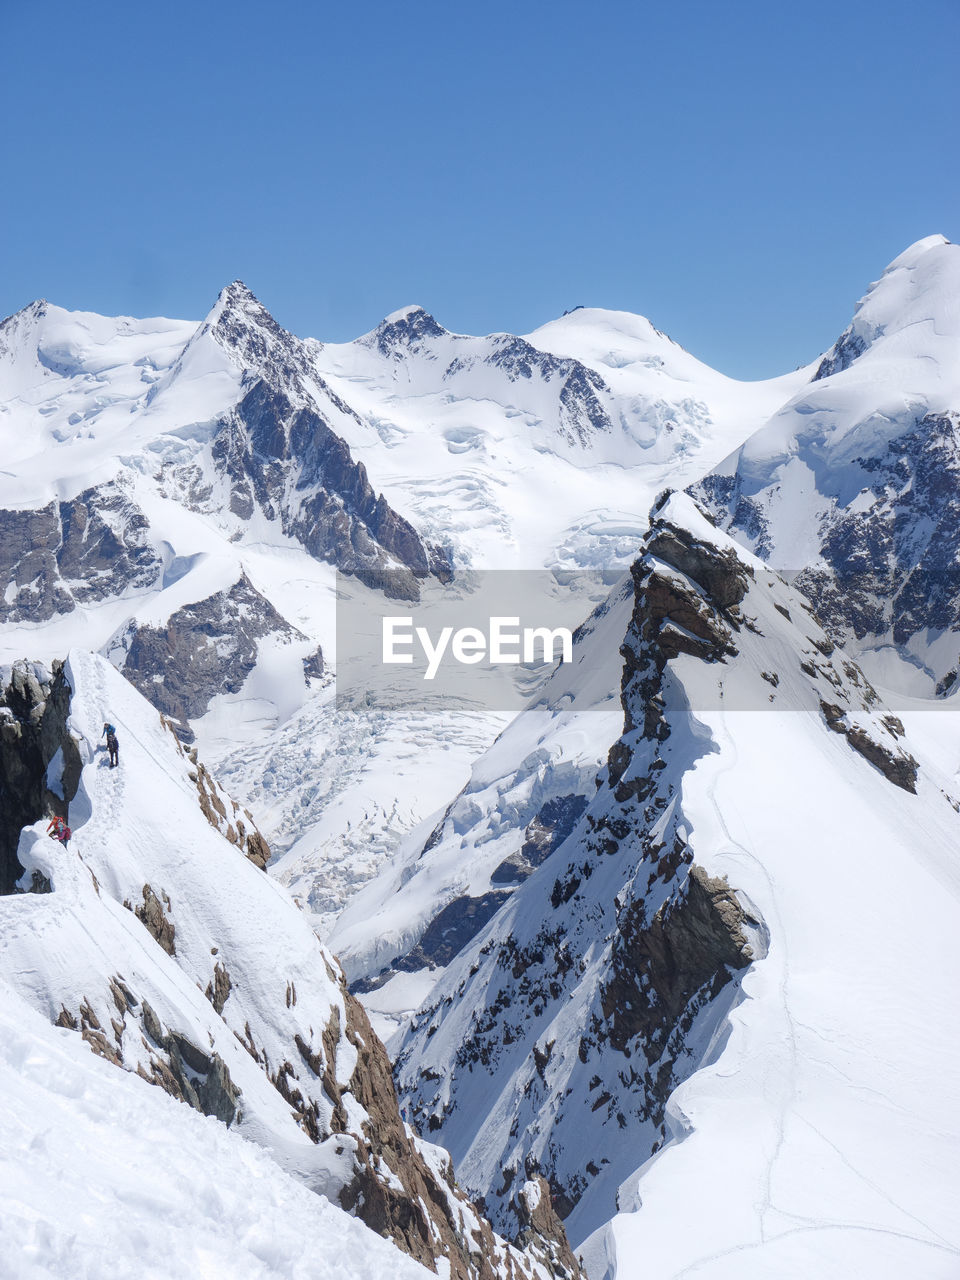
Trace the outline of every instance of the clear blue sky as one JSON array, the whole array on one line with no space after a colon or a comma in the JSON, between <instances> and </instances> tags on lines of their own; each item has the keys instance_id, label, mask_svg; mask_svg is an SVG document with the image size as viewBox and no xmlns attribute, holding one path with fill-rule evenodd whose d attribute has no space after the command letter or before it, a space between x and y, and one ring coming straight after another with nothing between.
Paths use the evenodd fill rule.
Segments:
<instances>
[{"instance_id":1,"label":"clear blue sky","mask_svg":"<svg viewBox=\"0 0 960 1280\"><path fill-rule=\"evenodd\" d=\"M864 288L909 242L935 231L960 239L959 6L955 0L783 2L503 0L345 4L200 0L157 4L0 1L0 173L0 315L43 295L69 308L201 318L224 283L242 277L286 328L333 341L357 336L402 304L420 302L451 330L525 332L578 303L639 311L700 357L736 376L762 377L809 360L841 331Z\"/></svg>"}]
</instances>

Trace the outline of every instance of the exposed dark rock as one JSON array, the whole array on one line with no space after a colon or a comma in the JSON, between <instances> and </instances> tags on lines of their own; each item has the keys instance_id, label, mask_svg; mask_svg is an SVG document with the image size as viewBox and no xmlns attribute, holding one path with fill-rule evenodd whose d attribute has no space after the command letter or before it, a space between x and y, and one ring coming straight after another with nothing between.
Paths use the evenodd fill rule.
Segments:
<instances>
[{"instance_id":1,"label":"exposed dark rock","mask_svg":"<svg viewBox=\"0 0 960 1280\"><path fill-rule=\"evenodd\" d=\"M447 1258L453 1280L493 1280L495 1274L510 1275L516 1263L497 1242L487 1220L478 1213L479 1229L462 1234L458 1222L457 1205L469 1203L455 1183L452 1166L447 1158L441 1177L424 1159L401 1118L387 1053L371 1027L363 1006L345 990L346 1039L358 1049L357 1063L347 1089L370 1116L358 1152L358 1171L353 1183L341 1192L341 1206L356 1213L371 1228L390 1237L406 1251L433 1271L438 1257ZM558 1279L577 1280L581 1273L571 1253L561 1224L549 1210L549 1200L542 1212L529 1212L523 1246ZM327 1091L339 1105L341 1092L332 1076L326 1078ZM394 1176L386 1181L378 1170L382 1162ZM440 1251L431 1237L431 1225L441 1238ZM333 1114L346 1116L341 1106Z\"/></svg>"},{"instance_id":2,"label":"exposed dark rock","mask_svg":"<svg viewBox=\"0 0 960 1280\"><path fill-rule=\"evenodd\" d=\"M21 829L55 813L69 820L69 804L76 794L82 766L78 746L67 730L71 693L62 662L55 661L50 672L40 664L20 660L9 669L0 687L0 894L12 893L24 871L16 856ZM61 751L62 767L59 778L51 780L61 793L48 787L48 768ZM49 881L33 885L37 891L49 891Z\"/></svg>"},{"instance_id":3,"label":"exposed dark rock","mask_svg":"<svg viewBox=\"0 0 960 1280\"><path fill-rule=\"evenodd\" d=\"M637 902L620 916L618 937L612 952L611 975L603 989L602 1008L610 1023L610 1044L622 1052L636 1037L649 1063L657 1062L682 1011L705 989L714 997L730 978L730 971L744 968L754 959L744 926L760 923L747 914L724 879L711 879L699 865L691 864L682 894L668 900L653 919L647 923L643 901Z\"/></svg>"},{"instance_id":4,"label":"exposed dark rock","mask_svg":"<svg viewBox=\"0 0 960 1280\"><path fill-rule=\"evenodd\" d=\"M744 598L752 571L730 550L723 550L669 524L664 518L655 519L668 494L663 496L654 507L650 517L655 521L645 545L643 557L630 566L636 595L631 629L635 642L628 636L620 650L625 659L623 686L652 660L659 671L666 661L684 652L711 662L737 653L731 635L743 624L737 607ZM645 700L645 732L655 734L660 717L655 699L655 679ZM630 706L626 704L629 728Z\"/></svg>"},{"instance_id":5,"label":"exposed dark rock","mask_svg":"<svg viewBox=\"0 0 960 1280\"><path fill-rule=\"evenodd\" d=\"M581 816L587 804L587 798L577 793L548 799L527 826L524 833L524 842L520 850L503 861L491 875L491 883L495 885L507 885L520 883L548 858L553 851L567 838Z\"/></svg>"},{"instance_id":6,"label":"exposed dark rock","mask_svg":"<svg viewBox=\"0 0 960 1280\"><path fill-rule=\"evenodd\" d=\"M269 634L290 640L303 638L254 587L244 573L232 587L174 612L163 627L133 626L122 639L127 651L121 672L160 712L176 721L180 738L193 740L188 720L203 715L215 694L238 692L256 663L259 641Z\"/></svg>"},{"instance_id":7,"label":"exposed dark rock","mask_svg":"<svg viewBox=\"0 0 960 1280\"><path fill-rule=\"evenodd\" d=\"M646 555L662 560L693 580L702 590L715 608L725 610L739 604L744 598L752 572L732 550L721 550L712 544L699 542L686 531L674 528L662 520L644 548Z\"/></svg>"},{"instance_id":8,"label":"exposed dark rock","mask_svg":"<svg viewBox=\"0 0 960 1280\"><path fill-rule=\"evenodd\" d=\"M142 891L143 903L135 909L135 914L166 953L172 956L176 955L175 944L175 925L165 914L164 905L169 912L171 905L169 897L164 893L162 903L149 884L145 884Z\"/></svg>"},{"instance_id":9,"label":"exposed dark rock","mask_svg":"<svg viewBox=\"0 0 960 1280\"><path fill-rule=\"evenodd\" d=\"M206 998L210 1001L218 1015L222 1015L227 1000L232 988L231 980L227 969L218 960L214 967L214 975L207 987L205 992Z\"/></svg>"},{"instance_id":10,"label":"exposed dark rock","mask_svg":"<svg viewBox=\"0 0 960 1280\"><path fill-rule=\"evenodd\" d=\"M305 680L309 682L312 679L319 679L323 677L325 671L322 650L319 645L312 653L303 659L303 668Z\"/></svg>"},{"instance_id":11,"label":"exposed dark rock","mask_svg":"<svg viewBox=\"0 0 960 1280\"><path fill-rule=\"evenodd\" d=\"M819 380L846 369L866 350L867 342L850 326L842 335L823 359L814 375L813 381Z\"/></svg>"},{"instance_id":12,"label":"exposed dark rock","mask_svg":"<svg viewBox=\"0 0 960 1280\"><path fill-rule=\"evenodd\" d=\"M413 307L394 318L386 318L370 336L371 345L375 345L382 355L401 359L406 352L419 349L425 340L442 336L447 333L430 314L420 307Z\"/></svg>"},{"instance_id":13,"label":"exposed dark rock","mask_svg":"<svg viewBox=\"0 0 960 1280\"><path fill-rule=\"evenodd\" d=\"M559 1212L554 1203L555 1198L548 1180L536 1174L517 1194L514 1201L520 1227L516 1243L539 1255L555 1274L575 1276L579 1268L568 1243Z\"/></svg>"},{"instance_id":14,"label":"exposed dark rock","mask_svg":"<svg viewBox=\"0 0 960 1280\"><path fill-rule=\"evenodd\" d=\"M416 947L394 962L394 969L402 971L413 971L427 967L444 966L476 935L510 895L507 890L496 890L477 897L462 896L447 904L430 923Z\"/></svg>"},{"instance_id":15,"label":"exposed dark rock","mask_svg":"<svg viewBox=\"0 0 960 1280\"><path fill-rule=\"evenodd\" d=\"M161 570L161 561L148 540L148 524L142 512L118 484L112 483L85 490L70 501L49 504L38 510L0 510L0 622L44 621L60 613L69 613L79 604L89 604L133 590L145 590L154 584Z\"/></svg>"},{"instance_id":16,"label":"exposed dark rock","mask_svg":"<svg viewBox=\"0 0 960 1280\"><path fill-rule=\"evenodd\" d=\"M829 728L845 736L851 747L877 768L895 785L912 794L916 794L916 783L918 771L917 761L910 755L899 748L894 749L879 742L861 726L854 723L848 723L846 711L839 706L821 700L820 707ZM903 725L896 717L888 716L885 721L887 729L895 739L904 733Z\"/></svg>"},{"instance_id":17,"label":"exposed dark rock","mask_svg":"<svg viewBox=\"0 0 960 1280\"><path fill-rule=\"evenodd\" d=\"M160 1020L148 1002L142 1001L143 1027L147 1035L167 1059L152 1056L150 1073L138 1066L138 1074L203 1114L212 1116L229 1126L237 1116L241 1092L231 1079L227 1066L217 1053L202 1050L181 1033L164 1030Z\"/></svg>"},{"instance_id":18,"label":"exposed dark rock","mask_svg":"<svg viewBox=\"0 0 960 1280\"><path fill-rule=\"evenodd\" d=\"M245 519L256 504L269 518L279 520L284 532L301 543L310 554L360 578L369 585L417 599L416 579L434 573L444 577L449 570L444 556L423 542L412 526L372 489L363 464L353 460L347 443L331 428L314 405L302 403L270 382L258 378L219 429L213 446L214 463L232 481L234 510ZM402 589L397 566L405 567Z\"/></svg>"},{"instance_id":19,"label":"exposed dark rock","mask_svg":"<svg viewBox=\"0 0 960 1280\"><path fill-rule=\"evenodd\" d=\"M954 412L920 416L911 428L896 435L874 454L852 459L848 471L859 468L860 476L846 482L852 491L841 496L820 520L820 547L816 566L784 566L799 570L791 583L808 597L821 623L839 644L852 635L858 640L873 636L903 647L925 630L933 634L960 631L960 415ZM752 494L742 492L750 483L738 472L729 476L709 476L690 489L724 528L749 541L758 555L768 557L773 553L762 509L768 490ZM856 356L857 343L841 341L828 361L839 353L841 368ZM836 370L823 362L820 377Z\"/></svg>"}]
</instances>

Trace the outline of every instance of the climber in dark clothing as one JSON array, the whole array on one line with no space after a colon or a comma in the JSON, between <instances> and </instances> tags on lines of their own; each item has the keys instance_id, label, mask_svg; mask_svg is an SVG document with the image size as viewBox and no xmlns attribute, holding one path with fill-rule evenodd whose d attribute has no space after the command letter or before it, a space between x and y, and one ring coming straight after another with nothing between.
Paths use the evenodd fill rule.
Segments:
<instances>
[{"instance_id":1,"label":"climber in dark clothing","mask_svg":"<svg viewBox=\"0 0 960 1280\"><path fill-rule=\"evenodd\" d=\"M106 737L106 743L109 755L110 764L110 768L117 767L119 762L119 746L114 725L105 722L103 732Z\"/></svg>"}]
</instances>

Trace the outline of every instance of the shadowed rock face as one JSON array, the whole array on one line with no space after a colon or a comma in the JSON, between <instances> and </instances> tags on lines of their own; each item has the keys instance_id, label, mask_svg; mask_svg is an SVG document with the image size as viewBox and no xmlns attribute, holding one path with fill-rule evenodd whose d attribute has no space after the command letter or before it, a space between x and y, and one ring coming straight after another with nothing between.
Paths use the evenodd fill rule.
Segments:
<instances>
[{"instance_id":1,"label":"shadowed rock face","mask_svg":"<svg viewBox=\"0 0 960 1280\"><path fill-rule=\"evenodd\" d=\"M524 830L524 842L520 849L501 863L490 876L493 885L508 885L521 883L558 848L571 832L587 806L587 797L575 793L548 799Z\"/></svg>"},{"instance_id":2,"label":"shadowed rock face","mask_svg":"<svg viewBox=\"0 0 960 1280\"><path fill-rule=\"evenodd\" d=\"M509 895L507 891L494 891L476 897L462 896L447 904L430 923L415 948L394 962L394 969L402 971L413 971L428 967L445 966L476 935L499 908Z\"/></svg>"},{"instance_id":3,"label":"shadowed rock face","mask_svg":"<svg viewBox=\"0 0 960 1280\"><path fill-rule=\"evenodd\" d=\"M298 541L315 557L326 561L372 585L396 595L398 575L387 570L408 570L404 598L417 598L416 578L435 572L442 576L448 567L443 556L421 540L415 529L372 490L363 464L353 460L347 443L335 433L316 408L302 403L264 380L256 381L218 431L213 450L214 462L231 482L231 511L248 519L257 506L271 519L279 519L284 532Z\"/></svg>"},{"instance_id":4,"label":"shadowed rock face","mask_svg":"<svg viewBox=\"0 0 960 1280\"><path fill-rule=\"evenodd\" d=\"M789 548L773 546L765 508L768 489L756 490L742 474L707 476L690 489L721 527L750 544L758 555L791 572L792 584L810 599L822 624L839 644L851 635L858 639L881 637L903 647L927 629L932 635L960 628L960 416L956 413L926 414L870 455L852 459L848 465L862 489L855 503L837 501L819 520L819 556L816 564L778 563L775 558L790 555ZM834 369L825 360L818 377L845 367L857 356L857 341L840 342L828 361L840 361Z\"/></svg>"},{"instance_id":5,"label":"shadowed rock face","mask_svg":"<svg viewBox=\"0 0 960 1280\"><path fill-rule=\"evenodd\" d=\"M164 628L132 624L120 642L127 650L121 673L163 714L176 722L178 734L189 742L193 736L187 721L203 715L215 694L238 692L257 661L258 642L268 634L291 640L304 639L243 576L230 588L172 613Z\"/></svg>"},{"instance_id":6,"label":"shadowed rock face","mask_svg":"<svg viewBox=\"0 0 960 1280\"><path fill-rule=\"evenodd\" d=\"M41 664L21 661L5 672L0 692L0 894L12 893L24 871L16 857L21 828L54 813L69 819L68 807L78 788L81 765L78 747L67 731L71 691L60 662L55 662L50 672ZM60 752L61 765L55 777L48 777L48 768Z\"/></svg>"},{"instance_id":7,"label":"shadowed rock face","mask_svg":"<svg viewBox=\"0 0 960 1280\"><path fill-rule=\"evenodd\" d=\"M700 865L692 864L682 893L667 902L648 923L643 902L634 903L622 916L609 979L603 990L602 1008L611 1025L610 1043L621 1052L637 1037L649 1064L657 1061L665 1051L667 1038L689 1004L704 990L713 996L726 984L728 971L743 969L754 959L744 926L759 923L747 915L725 880L710 878Z\"/></svg>"},{"instance_id":8,"label":"shadowed rock face","mask_svg":"<svg viewBox=\"0 0 960 1280\"><path fill-rule=\"evenodd\" d=\"M545 1177L552 1209L566 1219L598 1178L596 1192L612 1213L617 1184L664 1141L666 1103L672 1091L698 1066L706 1041L732 1001L764 931L724 880L712 879L694 862L679 794L684 773L707 747L701 740L686 742L682 719L667 717L663 683L668 661L682 651L712 664L734 657L751 571L734 555L673 526L656 512L643 557L633 567L633 612L621 650L624 732L611 749L607 773L587 806L562 797L526 828L525 856L547 853L535 878L527 872L503 909L503 926L465 950L435 994L416 1014L397 1059L397 1075L407 1115L442 1141L471 1124L463 1112L485 1079L507 1070L516 1108L510 1125L491 1126L471 1144L463 1165L497 1228L511 1235L522 1229L525 1202L515 1189L521 1177ZM452 1004L456 1043L439 1035ZM501 875L520 875L520 866L504 866Z\"/></svg>"},{"instance_id":9,"label":"shadowed rock face","mask_svg":"<svg viewBox=\"0 0 960 1280\"><path fill-rule=\"evenodd\" d=\"M496 1238L488 1222L470 1205L454 1180L452 1165L446 1153L430 1148L440 1159L424 1160L422 1146L401 1118L388 1057L358 1000L345 991L347 1018L345 1038L359 1050L356 1067L347 1089L364 1108L371 1120L363 1126L366 1142L359 1146L357 1176L340 1195L342 1207L355 1211L372 1229L391 1236L410 1254L433 1270L438 1251L430 1236L437 1232L455 1280L493 1280L494 1276L514 1275L519 1279L534 1258L550 1275L575 1280L581 1273L571 1253L562 1225L550 1207L549 1195L539 1212L528 1213L520 1246L529 1251L531 1258L508 1252ZM326 1088L337 1104L333 1123L346 1122L336 1081L328 1075ZM378 1176L377 1167L382 1161L391 1170L398 1187ZM461 1216L465 1208L475 1225L464 1232Z\"/></svg>"},{"instance_id":10,"label":"shadowed rock face","mask_svg":"<svg viewBox=\"0 0 960 1280\"><path fill-rule=\"evenodd\" d=\"M160 575L161 561L147 539L148 525L143 514L118 485L112 483L86 490L68 502L53 503L36 510L0 510L0 622L43 621L83 605L151 587Z\"/></svg>"}]
</instances>

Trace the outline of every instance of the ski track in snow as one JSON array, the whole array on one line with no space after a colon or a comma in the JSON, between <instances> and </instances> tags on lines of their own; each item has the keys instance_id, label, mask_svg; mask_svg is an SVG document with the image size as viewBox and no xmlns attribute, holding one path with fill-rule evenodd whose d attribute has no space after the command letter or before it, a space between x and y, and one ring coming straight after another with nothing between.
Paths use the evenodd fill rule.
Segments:
<instances>
[{"instance_id":1,"label":"ski track in snow","mask_svg":"<svg viewBox=\"0 0 960 1280\"><path fill-rule=\"evenodd\" d=\"M761 1245L794 1232L769 1232L766 1222L772 1210L805 1223L799 1230L848 1230L823 1220L807 1219L775 1205L772 1189L775 1168L780 1158L785 1140L786 1118L789 1112L832 1149L844 1165L873 1192L887 1202L895 1213L911 1217L927 1234L925 1238L891 1230L887 1234L919 1243L933 1245L937 1242L950 1253L960 1258L960 1250L928 1223L914 1215L890 1198L884 1189L863 1170L854 1166L840 1148L802 1114L798 1104L797 1067L800 1055L797 1031L802 1026L791 1013L790 982L790 962L786 930L775 905L774 915L770 930L771 946L782 952L782 974L779 987L790 1048L790 1074L781 1105L776 1145L767 1166L764 1196L758 1212ZM706 791L727 842L764 877L770 889L770 902L777 904L778 896L776 883L758 857L744 844L733 836L717 794L723 777L736 771L740 755L727 723L727 712L721 707L717 719L731 763L717 769ZM726 807L749 837L749 823L735 800ZM696 1274L702 1265L723 1255L711 1255L678 1273L678 1277ZM803 1027L819 1038L826 1040L814 1027ZM876 1090L870 1090L888 1106L890 1101ZM743 1246L731 1253L749 1252L749 1246Z\"/></svg>"}]
</instances>

